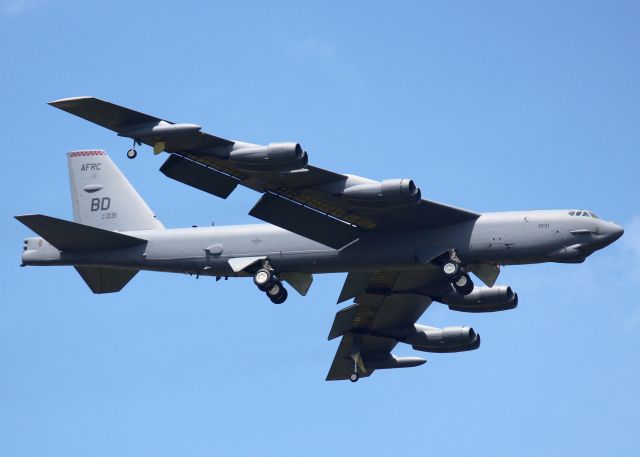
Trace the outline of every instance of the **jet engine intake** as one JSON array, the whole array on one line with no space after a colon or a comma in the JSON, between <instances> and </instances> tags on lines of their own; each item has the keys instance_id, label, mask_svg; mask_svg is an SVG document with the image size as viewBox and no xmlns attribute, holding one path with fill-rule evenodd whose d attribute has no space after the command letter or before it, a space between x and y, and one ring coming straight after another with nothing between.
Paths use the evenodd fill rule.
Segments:
<instances>
[{"instance_id":1,"label":"jet engine intake","mask_svg":"<svg viewBox=\"0 0 640 457\"><path fill-rule=\"evenodd\" d=\"M445 353L469 351L477 349L480 345L480 336L470 327L463 326L445 327L443 329L416 324L414 333L407 337L404 342L412 345L413 349L425 352Z\"/></svg>"},{"instance_id":2,"label":"jet engine intake","mask_svg":"<svg viewBox=\"0 0 640 457\"><path fill-rule=\"evenodd\" d=\"M308 162L308 157L306 153L298 143L289 142L287 143L272 143L266 146L252 146L236 149L230 152L228 160L239 168L253 171L276 172L282 172L296 170L304 168Z\"/></svg>"},{"instance_id":3,"label":"jet engine intake","mask_svg":"<svg viewBox=\"0 0 640 457\"><path fill-rule=\"evenodd\" d=\"M516 308L518 303L518 295L508 286L495 286L493 287L475 287L471 293L465 296L459 294L453 291L438 301L447 304L451 310L474 313L503 311Z\"/></svg>"},{"instance_id":4,"label":"jet engine intake","mask_svg":"<svg viewBox=\"0 0 640 457\"><path fill-rule=\"evenodd\" d=\"M411 179L388 179L381 182L367 183L358 184L347 188L342 192L342 197L350 202L355 206L368 207L383 206L387 207L392 206L412 206L418 204L421 200L421 191Z\"/></svg>"}]
</instances>

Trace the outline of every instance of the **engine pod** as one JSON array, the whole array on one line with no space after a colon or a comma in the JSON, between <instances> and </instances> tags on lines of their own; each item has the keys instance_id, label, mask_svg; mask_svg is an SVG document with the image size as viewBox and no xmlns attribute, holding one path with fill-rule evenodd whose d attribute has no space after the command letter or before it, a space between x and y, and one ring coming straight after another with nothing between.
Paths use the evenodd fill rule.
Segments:
<instances>
[{"instance_id":1,"label":"engine pod","mask_svg":"<svg viewBox=\"0 0 640 457\"><path fill-rule=\"evenodd\" d=\"M413 348L420 351L441 353L458 352L473 350L478 348L480 344L480 337L471 327L461 326L446 327L441 329L417 324L414 326L415 331L407 337L404 342L412 345Z\"/></svg>"},{"instance_id":2,"label":"engine pod","mask_svg":"<svg viewBox=\"0 0 640 457\"><path fill-rule=\"evenodd\" d=\"M411 179L402 178L404 179L390 179L380 182L357 184L347 188L342 192L341 197L348 201L355 206L367 207L412 206L418 204L421 199L421 191Z\"/></svg>"},{"instance_id":3,"label":"engine pod","mask_svg":"<svg viewBox=\"0 0 640 457\"><path fill-rule=\"evenodd\" d=\"M502 311L516 308L518 304L518 296L509 286L496 286L492 287L475 287L473 291L466 296L453 292L437 300L448 305L451 310L474 313Z\"/></svg>"},{"instance_id":4,"label":"engine pod","mask_svg":"<svg viewBox=\"0 0 640 457\"><path fill-rule=\"evenodd\" d=\"M306 153L298 143L288 142L290 143L272 143L266 146L252 146L236 149L230 152L228 159L232 163L239 168L250 171L277 172L290 171L300 169L306 166L308 162L308 157Z\"/></svg>"}]
</instances>

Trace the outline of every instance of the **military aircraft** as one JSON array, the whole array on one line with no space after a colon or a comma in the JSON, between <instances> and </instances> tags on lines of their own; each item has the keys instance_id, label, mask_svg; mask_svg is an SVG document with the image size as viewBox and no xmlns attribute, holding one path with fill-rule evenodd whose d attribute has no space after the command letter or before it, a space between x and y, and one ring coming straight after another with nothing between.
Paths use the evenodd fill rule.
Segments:
<instances>
[{"instance_id":1,"label":"military aircraft","mask_svg":"<svg viewBox=\"0 0 640 457\"><path fill-rule=\"evenodd\" d=\"M409 179L390 179L380 182L349 174L342 174L308 165L307 152L296 142L260 145L228 140L202 132L200 125L174 123L88 96L53 101L51 105L107 128L134 141L126 156L136 157L135 145L145 144L170 154L159 170L168 177L221 198L227 198L239 184L263 194L249 214L269 224L166 229L103 150L81 150L68 153L74 222L38 214L15 217L40 236L25 239L21 265L73 265L94 293L118 292L141 270L182 273L218 277L252 277L256 287L276 304L287 300L285 282L303 296L310 288L313 274L349 272L337 302L354 299L354 303L337 313L328 338L342 337L326 380L359 380L378 369L421 366L426 360L416 357L398 357L390 353L399 342L411 345L416 351L445 353L478 349L481 337L471 328L463 326L437 328L415 323L434 300L447 305L451 310L476 313L508 310L517 307L518 296L510 287L495 285L501 266L547 262L580 263L624 234L621 226L602 220L592 210L556 210L479 213L421 198L421 190ZM486 285L474 286L470 273Z\"/></svg>"}]
</instances>

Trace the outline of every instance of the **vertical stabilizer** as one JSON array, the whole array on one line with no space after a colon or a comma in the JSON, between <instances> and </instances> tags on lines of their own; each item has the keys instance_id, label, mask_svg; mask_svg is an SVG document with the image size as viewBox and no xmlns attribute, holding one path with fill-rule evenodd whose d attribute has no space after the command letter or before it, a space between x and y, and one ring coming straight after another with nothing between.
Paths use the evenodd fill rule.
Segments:
<instances>
[{"instance_id":1,"label":"vertical stabilizer","mask_svg":"<svg viewBox=\"0 0 640 457\"><path fill-rule=\"evenodd\" d=\"M74 221L83 224L108 230L117 231L163 229L163 225L155 217L152 211L107 154L101 150L82 150L68 153L68 163L72 198Z\"/></svg>"}]
</instances>

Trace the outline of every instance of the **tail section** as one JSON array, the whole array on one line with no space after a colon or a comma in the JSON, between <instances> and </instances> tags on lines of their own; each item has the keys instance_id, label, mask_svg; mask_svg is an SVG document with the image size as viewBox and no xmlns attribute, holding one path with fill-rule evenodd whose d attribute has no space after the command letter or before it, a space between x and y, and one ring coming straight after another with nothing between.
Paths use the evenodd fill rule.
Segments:
<instances>
[{"instance_id":1,"label":"tail section","mask_svg":"<svg viewBox=\"0 0 640 457\"><path fill-rule=\"evenodd\" d=\"M112 231L146 230L163 229L163 225L155 217L152 211L107 154L102 150L81 150L68 153L68 163L73 207L74 221L78 223Z\"/></svg>"},{"instance_id":2,"label":"tail section","mask_svg":"<svg viewBox=\"0 0 640 457\"><path fill-rule=\"evenodd\" d=\"M53 246L61 251L83 251L117 249L124 248L146 243L147 240L90 226L43 215L37 214L33 215L27 215L15 216L15 218L39 235Z\"/></svg>"}]
</instances>

